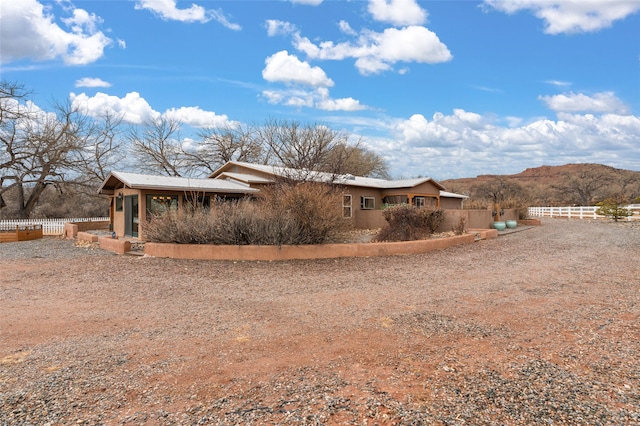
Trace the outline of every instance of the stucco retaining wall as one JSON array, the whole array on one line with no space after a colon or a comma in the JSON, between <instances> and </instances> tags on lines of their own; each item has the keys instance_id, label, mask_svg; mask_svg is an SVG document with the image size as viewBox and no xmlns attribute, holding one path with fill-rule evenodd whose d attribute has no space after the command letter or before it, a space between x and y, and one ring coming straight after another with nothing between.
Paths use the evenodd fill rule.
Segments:
<instances>
[{"instance_id":1,"label":"stucco retaining wall","mask_svg":"<svg viewBox=\"0 0 640 426\"><path fill-rule=\"evenodd\" d=\"M77 239L81 241L98 242L98 235L92 234L87 232L83 232L79 231L78 233L77 231Z\"/></svg>"},{"instance_id":2,"label":"stucco retaining wall","mask_svg":"<svg viewBox=\"0 0 640 426\"><path fill-rule=\"evenodd\" d=\"M263 261L301 259L311 259L349 257L364 257L415 254L442 249L457 245L473 243L476 237L470 234L445 238L404 242L345 244L262 246L239 245L235 246L174 244L154 243L147 242L144 247L145 255L183 259L218 260L259 260Z\"/></svg>"},{"instance_id":3,"label":"stucco retaining wall","mask_svg":"<svg viewBox=\"0 0 640 426\"><path fill-rule=\"evenodd\" d=\"M66 222L64 225L63 238L69 239L73 239L77 238L78 232L84 232L90 230L98 230L109 229L109 221L89 221L87 222Z\"/></svg>"},{"instance_id":4,"label":"stucco retaining wall","mask_svg":"<svg viewBox=\"0 0 640 426\"><path fill-rule=\"evenodd\" d=\"M116 239L109 237L99 237L98 240L99 246L101 249L121 254L131 251L131 245L130 241L126 240L122 240Z\"/></svg>"}]
</instances>

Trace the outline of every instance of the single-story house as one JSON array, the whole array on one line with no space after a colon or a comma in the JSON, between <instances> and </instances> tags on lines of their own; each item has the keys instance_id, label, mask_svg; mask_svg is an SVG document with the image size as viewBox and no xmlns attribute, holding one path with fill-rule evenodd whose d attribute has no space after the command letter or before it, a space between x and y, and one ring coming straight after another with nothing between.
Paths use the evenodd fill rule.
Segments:
<instances>
[{"instance_id":1,"label":"single-story house","mask_svg":"<svg viewBox=\"0 0 640 426\"><path fill-rule=\"evenodd\" d=\"M112 171L103 182L99 189L99 193L110 196L110 226L118 237L135 237L144 240L143 230L138 226L141 219L145 220L154 214L158 214L170 209L189 208L196 206L209 207L212 198L240 198L257 193L258 189L252 188L246 184L229 180L199 179L150 175Z\"/></svg>"},{"instance_id":2,"label":"single-story house","mask_svg":"<svg viewBox=\"0 0 640 426\"><path fill-rule=\"evenodd\" d=\"M218 180L225 180L245 184L258 189L262 186L274 183L280 179L307 180L337 184L343 187L343 216L347 219L351 220L354 227L364 229L374 229L380 227L385 223L380 209L386 205L406 203L420 207L427 206L439 207L445 209L462 209L466 196L445 191L443 186L429 177L397 180L389 180L348 175L342 175L274 166L232 161L227 163L208 177Z\"/></svg>"},{"instance_id":3,"label":"single-story house","mask_svg":"<svg viewBox=\"0 0 640 426\"><path fill-rule=\"evenodd\" d=\"M144 239L143 231L138 225L141 218L145 219L169 209L190 208L194 205L209 207L212 198L239 198L254 195L262 188L283 179L306 180L336 184L343 188L342 207L344 218L350 221L355 228L372 229L381 227L385 222L381 210L385 205L405 203L420 207L431 206L446 209L462 209L466 196L445 191L442 185L430 178L421 178L397 180L389 180L347 175L342 175L233 161L227 163L210 175L208 179L197 179L147 175L112 171L99 188L99 193L109 195L111 199L110 215L112 228L118 237L129 236Z\"/></svg>"}]
</instances>

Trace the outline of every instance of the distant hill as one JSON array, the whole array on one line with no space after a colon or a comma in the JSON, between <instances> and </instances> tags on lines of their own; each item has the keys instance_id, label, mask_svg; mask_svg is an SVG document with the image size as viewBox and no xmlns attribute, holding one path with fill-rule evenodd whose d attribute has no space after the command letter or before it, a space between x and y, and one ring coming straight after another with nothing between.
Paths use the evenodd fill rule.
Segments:
<instances>
[{"instance_id":1,"label":"distant hill","mask_svg":"<svg viewBox=\"0 0 640 426\"><path fill-rule=\"evenodd\" d=\"M594 203L602 199L621 193L631 199L640 196L640 172L614 168L606 165L585 163L586 164L569 164L558 166L542 166L534 168L529 168L517 174L505 175L480 175L474 178L448 179L440 182L447 190L459 193L468 193L472 199L482 198L484 191L480 190L497 181L516 183L522 187L530 203L556 205L583 204L589 198L589 203Z\"/></svg>"}]
</instances>

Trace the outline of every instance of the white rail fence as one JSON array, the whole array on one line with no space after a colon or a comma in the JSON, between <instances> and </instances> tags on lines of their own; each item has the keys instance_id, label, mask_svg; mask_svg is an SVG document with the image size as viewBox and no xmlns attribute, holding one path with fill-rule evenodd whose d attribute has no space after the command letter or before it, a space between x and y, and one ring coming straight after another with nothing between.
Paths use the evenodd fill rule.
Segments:
<instances>
[{"instance_id":1,"label":"white rail fence","mask_svg":"<svg viewBox=\"0 0 640 426\"><path fill-rule=\"evenodd\" d=\"M16 226L20 227L28 225L42 225L43 235L62 235L64 230L64 224L68 222L85 222L106 221L110 221L109 217L94 217L92 218L73 218L51 219L32 219L10 220L4 220L0 221L0 231L5 230L15 230Z\"/></svg>"},{"instance_id":2,"label":"white rail fence","mask_svg":"<svg viewBox=\"0 0 640 426\"><path fill-rule=\"evenodd\" d=\"M581 207L528 207L528 215L531 217L550 217L584 219L606 219L606 216L596 214L599 208L596 206L583 206ZM626 208L633 213L633 215L619 220L623 221L640 220L640 205L631 205Z\"/></svg>"}]
</instances>

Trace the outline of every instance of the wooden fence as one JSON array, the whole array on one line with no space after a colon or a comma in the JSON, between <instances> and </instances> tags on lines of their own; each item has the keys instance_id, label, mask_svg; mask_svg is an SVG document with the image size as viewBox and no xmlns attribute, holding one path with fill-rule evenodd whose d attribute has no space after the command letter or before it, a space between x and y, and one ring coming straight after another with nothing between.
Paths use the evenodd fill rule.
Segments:
<instances>
[{"instance_id":1,"label":"wooden fence","mask_svg":"<svg viewBox=\"0 0 640 426\"><path fill-rule=\"evenodd\" d=\"M30 240L38 239L43 237L42 228L40 225L19 225L21 226L16 226L11 230L0 230L0 243L9 242L27 241Z\"/></svg>"},{"instance_id":2,"label":"wooden fence","mask_svg":"<svg viewBox=\"0 0 640 426\"><path fill-rule=\"evenodd\" d=\"M550 217L584 219L606 219L606 216L596 214L599 208L596 206L583 206L579 207L528 207L528 217ZM633 213L633 215L619 220L626 221L640 220L640 205L629 205L627 209Z\"/></svg>"},{"instance_id":3,"label":"wooden fence","mask_svg":"<svg viewBox=\"0 0 640 426\"><path fill-rule=\"evenodd\" d=\"M0 221L0 231L14 231L17 227L35 225L41 225L43 235L62 235L64 231L64 224L68 222L83 222L110 221L109 217L95 217L93 218L68 218L46 219L33 219L11 220L6 220Z\"/></svg>"}]
</instances>

